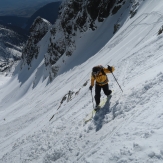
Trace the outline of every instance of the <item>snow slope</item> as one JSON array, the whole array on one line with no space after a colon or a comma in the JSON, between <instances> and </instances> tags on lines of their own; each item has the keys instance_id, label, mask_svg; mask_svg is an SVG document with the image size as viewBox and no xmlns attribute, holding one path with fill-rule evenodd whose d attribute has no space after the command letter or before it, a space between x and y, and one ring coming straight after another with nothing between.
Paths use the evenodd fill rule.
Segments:
<instances>
[{"instance_id":1,"label":"snow slope","mask_svg":"<svg viewBox=\"0 0 163 163\"><path fill-rule=\"evenodd\" d=\"M163 40L163 35L156 35L162 25L163 15L162 9L163 5L162 1L147 0L142 3L136 15L131 19L127 18L122 27L106 45L93 56L83 63L67 71L62 70L52 83L48 83L48 79L43 80L43 61L39 57L34 67L29 71L22 71L20 75L16 74L11 80L0 86L0 162L5 163L30 163L28 162L37 163L64 163L128 163L163 163L163 103L162 99L163 93L163 48L162 44ZM93 104L89 87L91 67L98 64L115 66L116 71L114 73L123 90L122 93L112 75L108 75L110 82L110 89L114 90L112 99L104 107L94 119L86 124L83 123L83 119L91 112ZM106 19L99 29L94 33L96 37L100 34L100 39L108 39L104 29L102 34L101 29L109 28L109 19ZM37 85L32 83L36 75L41 77L37 80ZM69 91L73 92L72 98L68 100L67 94ZM44 50L48 47L41 46L43 56ZM89 46L85 45L84 49L89 49ZM65 95L66 101L61 101ZM53 119L49 122L52 115L54 115ZM82 50L77 51L82 54ZM101 97L104 98L103 92ZM43 41L47 41L45 37Z\"/></svg>"}]
</instances>

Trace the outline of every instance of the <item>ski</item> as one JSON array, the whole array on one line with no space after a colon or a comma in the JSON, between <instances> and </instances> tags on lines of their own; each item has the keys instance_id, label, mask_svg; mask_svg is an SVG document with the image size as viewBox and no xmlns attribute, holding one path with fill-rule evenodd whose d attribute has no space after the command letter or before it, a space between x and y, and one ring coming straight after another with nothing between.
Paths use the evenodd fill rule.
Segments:
<instances>
[{"instance_id":1,"label":"ski","mask_svg":"<svg viewBox=\"0 0 163 163\"><path fill-rule=\"evenodd\" d=\"M90 114L88 114L88 116L84 119L84 123L86 123L94 118L94 117L98 111L102 109L105 105L107 101L111 99L112 95L109 95L108 97L102 100L101 101L98 107L92 110Z\"/></svg>"}]
</instances>

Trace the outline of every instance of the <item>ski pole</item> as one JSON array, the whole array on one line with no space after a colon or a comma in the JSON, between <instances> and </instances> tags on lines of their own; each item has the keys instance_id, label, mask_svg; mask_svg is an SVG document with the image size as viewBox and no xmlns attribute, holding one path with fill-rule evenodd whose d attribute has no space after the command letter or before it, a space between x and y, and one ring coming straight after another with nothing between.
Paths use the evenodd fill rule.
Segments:
<instances>
[{"instance_id":1,"label":"ski pole","mask_svg":"<svg viewBox=\"0 0 163 163\"><path fill-rule=\"evenodd\" d=\"M121 90L123 93L123 91L117 80L114 75L113 72L111 72L114 78Z\"/></svg>"},{"instance_id":2,"label":"ski pole","mask_svg":"<svg viewBox=\"0 0 163 163\"><path fill-rule=\"evenodd\" d=\"M95 108L94 105L93 99L92 90L91 91L92 100L93 106L93 110Z\"/></svg>"}]
</instances>

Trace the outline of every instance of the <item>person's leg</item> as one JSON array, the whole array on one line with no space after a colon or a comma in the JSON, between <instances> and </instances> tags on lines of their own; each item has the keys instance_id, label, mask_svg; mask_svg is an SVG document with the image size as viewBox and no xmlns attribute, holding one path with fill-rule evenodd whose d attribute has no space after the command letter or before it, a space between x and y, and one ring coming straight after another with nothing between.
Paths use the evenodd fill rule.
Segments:
<instances>
[{"instance_id":1,"label":"person's leg","mask_svg":"<svg viewBox=\"0 0 163 163\"><path fill-rule=\"evenodd\" d=\"M96 84L95 87L95 97L96 105L97 107L100 103L100 99L101 95L100 91L101 93L101 86L100 86Z\"/></svg>"},{"instance_id":2,"label":"person's leg","mask_svg":"<svg viewBox=\"0 0 163 163\"><path fill-rule=\"evenodd\" d=\"M112 92L113 91L109 90L109 85L107 84L102 86L105 96L106 95L107 96L111 94Z\"/></svg>"}]
</instances>

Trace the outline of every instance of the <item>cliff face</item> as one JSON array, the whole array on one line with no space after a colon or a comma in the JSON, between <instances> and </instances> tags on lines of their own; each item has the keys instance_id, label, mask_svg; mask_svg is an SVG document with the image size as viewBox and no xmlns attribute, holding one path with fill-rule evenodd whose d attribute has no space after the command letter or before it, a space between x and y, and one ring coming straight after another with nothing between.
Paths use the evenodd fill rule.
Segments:
<instances>
[{"instance_id":1,"label":"cliff face","mask_svg":"<svg viewBox=\"0 0 163 163\"><path fill-rule=\"evenodd\" d=\"M31 60L32 62L33 58L36 58L36 60L39 52L39 48L37 44L44 36L47 32L49 29L51 25L48 21L39 17L34 21L34 22L31 27L30 30L30 35L26 43L23 48L22 53L22 60L23 64L27 64L29 67L30 69L31 64Z\"/></svg>"},{"instance_id":2,"label":"cliff face","mask_svg":"<svg viewBox=\"0 0 163 163\"><path fill-rule=\"evenodd\" d=\"M62 3L60 7L59 17L58 19L51 29L50 32L51 33L50 42L48 46L48 52L45 57L45 65L50 67L50 77L53 78L56 74L59 68L55 63L57 62L60 57L64 55L69 56L71 56L76 48L76 40L78 40L83 32L90 30L95 31L99 23L104 21L109 15L112 15L112 11L113 7L116 3L116 1L114 0L77 0L79 1L74 0L70 0ZM121 1L117 1L122 4L125 1L121 0Z\"/></svg>"}]
</instances>

